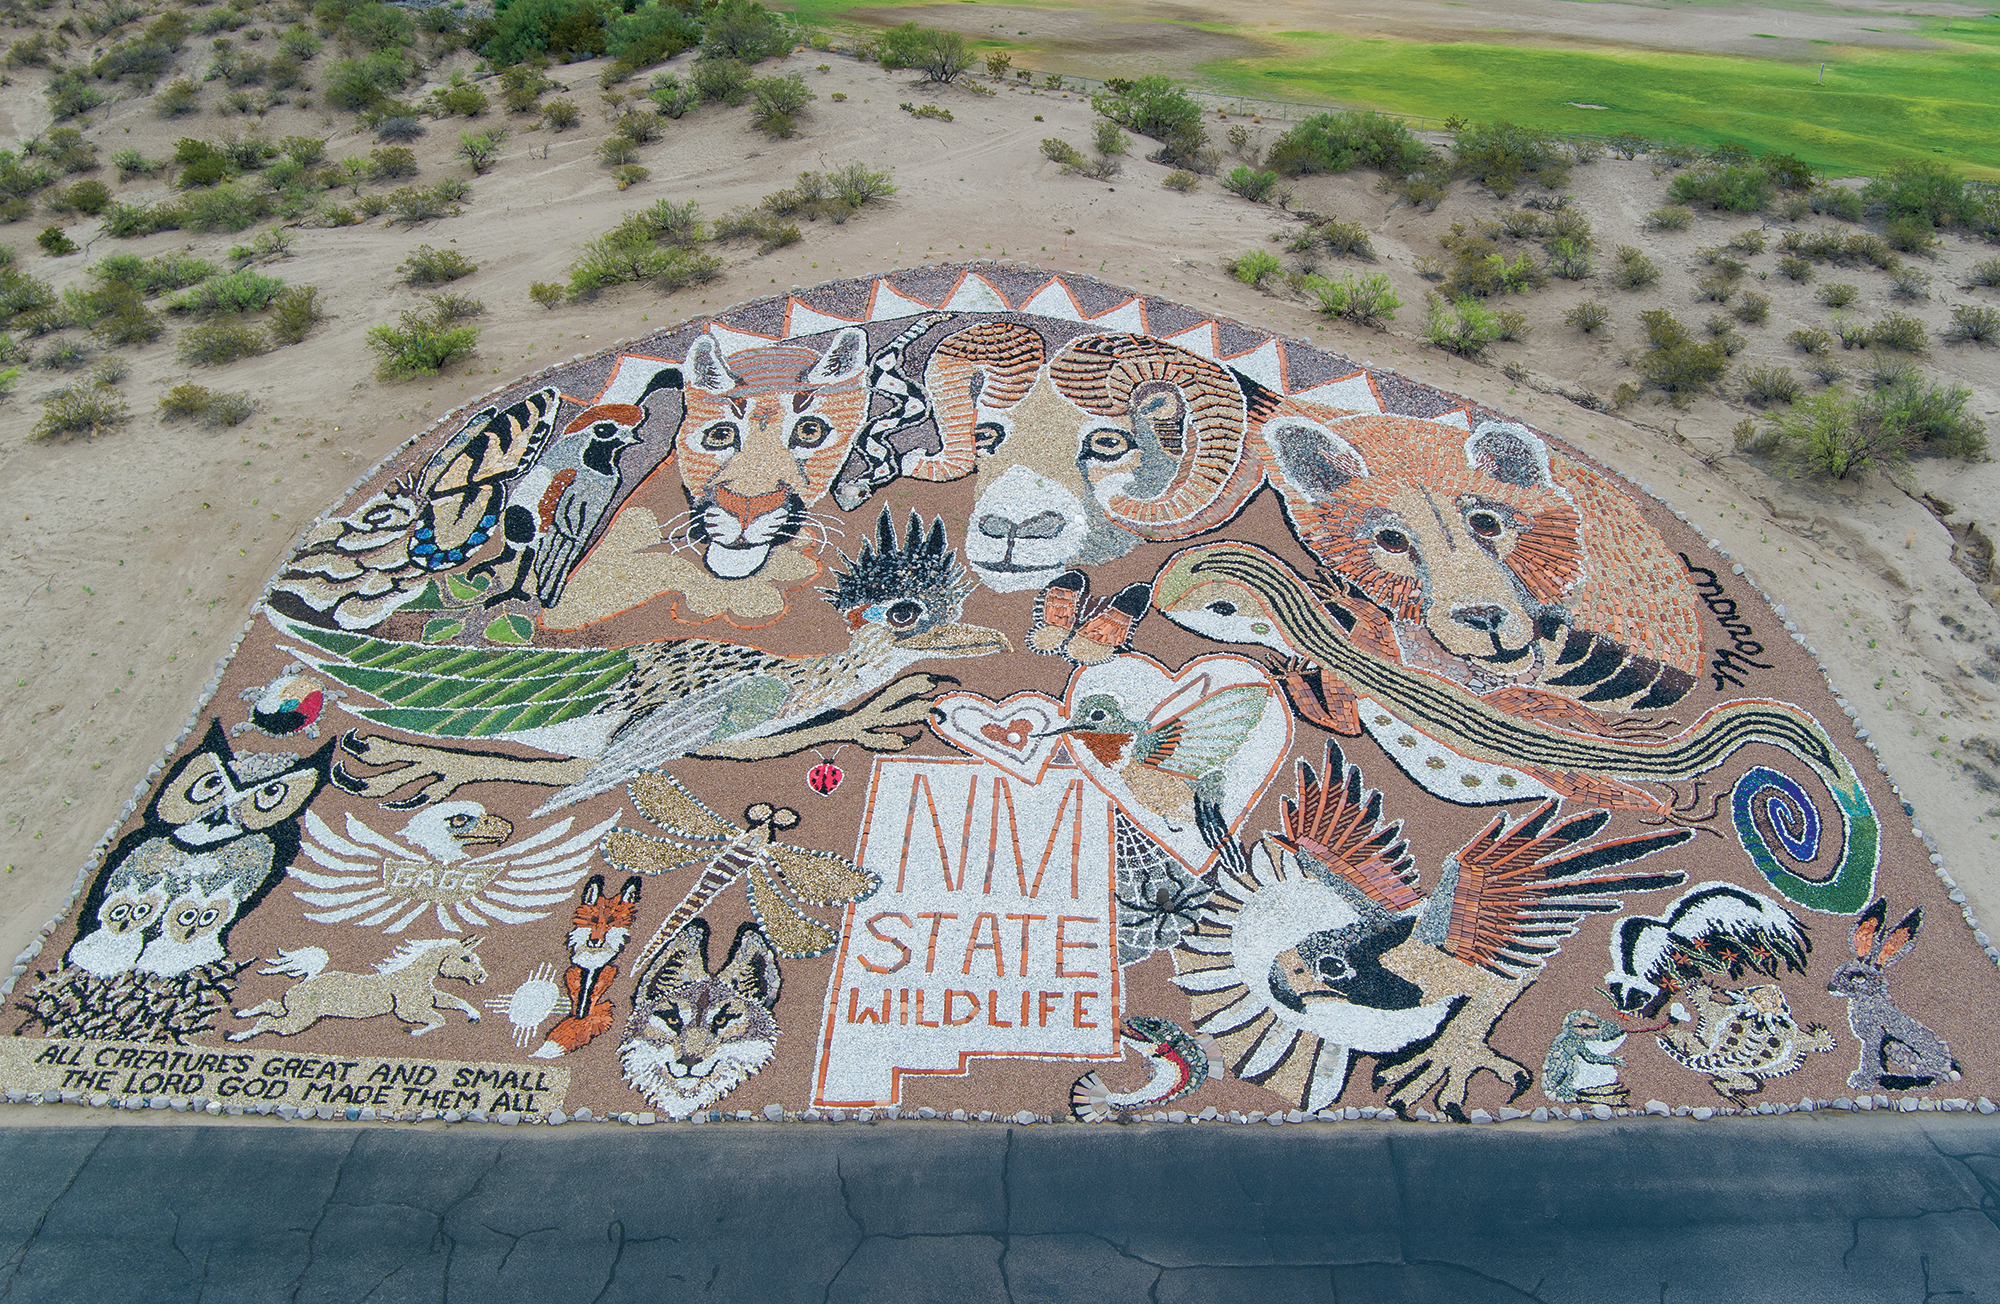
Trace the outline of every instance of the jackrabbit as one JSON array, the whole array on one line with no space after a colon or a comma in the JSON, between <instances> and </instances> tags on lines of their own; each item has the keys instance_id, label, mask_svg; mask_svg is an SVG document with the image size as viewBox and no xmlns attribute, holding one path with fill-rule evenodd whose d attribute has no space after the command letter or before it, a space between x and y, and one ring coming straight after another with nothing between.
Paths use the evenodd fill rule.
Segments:
<instances>
[{"instance_id":1,"label":"jackrabbit","mask_svg":"<svg viewBox=\"0 0 2000 1304\"><path fill-rule=\"evenodd\" d=\"M1886 971L1909 953L1921 923L1921 908L1915 908L1893 928L1885 930L1887 898L1878 898L1859 918L1853 932L1854 960L1840 966L1829 981L1828 991L1849 1000L1849 1023L1860 1043L1859 1065L1849 1078L1849 1087L1858 1090L1910 1090L1961 1077L1946 1040L1898 1008L1890 999Z\"/></svg>"}]
</instances>

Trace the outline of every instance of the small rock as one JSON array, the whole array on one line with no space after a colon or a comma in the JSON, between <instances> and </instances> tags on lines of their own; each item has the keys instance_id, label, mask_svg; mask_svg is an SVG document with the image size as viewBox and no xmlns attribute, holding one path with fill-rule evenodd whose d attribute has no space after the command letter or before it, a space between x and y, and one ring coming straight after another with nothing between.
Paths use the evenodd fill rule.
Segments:
<instances>
[{"instance_id":1,"label":"small rock","mask_svg":"<svg viewBox=\"0 0 2000 1304\"><path fill-rule=\"evenodd\" d=\"M104 1093L95 1093L89 1097L89 1104L94 1108L104 1108L109 1102L109 1096Z\"/></svg>"},{"instance_id":2,"label":"small rock","mask_svg":"<svg viewBox=\"0 0 2000 1304\"><path fill-rule=\"evenodd\" d=\"M1205 1108L1196 1116L1203 1121L1214 1121L1218 1116L1218 1112L1215 1107L1210 1106Z\"/></svg>"},{"instance_id":3,"label":"small rock","mask_svg":"<svg viewBox=\"0 0 2000 1304\"><path fill-rule=\"evenodd\" d=\"M342 1111L342 1116L348 1121L359 1121L361 1117L361 1112L359 1107L351 1106Z\"/></svg>"},{"instance_id":4,"label":"small rock","mask_svg":"<svg viewBox=\"0 0 2000 1304\"><path fill-rule=\"evenodd\" d=\"M371 1107L360 1107L359 1114L360 1121L374 1121L377 1117L376 1111Z\"/></svg>"},{"instance_id":5,"label":"small rock","mask_svg":"<svg viewBox=\"0 0 2000 1304\"><path fill-rule=\"evenodd\" d=\"M1502 1122L1517 1120L1528 1116L1528 1112L1504 1106L1495 1108L1495 1116Z\"/></svg>"},{"instance_id":6,"label":"small rock","mask_svg":"<svg viewBox=\"0 0 2000 1304\"><path fill-rule=\"evenodd\" d=\"M1272 1126L1276 1126L1283 1125L1287 1120L1285 1114L1274 1112L1266 1117L1263 1121Z\"/></svg>"},{"instance_id":7,"label":"small rock","mask_svg":"<svg viewBox=\"0 0 2000 1304\"><path fill-rule=\"evenodd\" d=\"M950 1120L956 1122L963 1122L967 1121L967 1114L965 1110L961 1109L954 1109L949 1116Z\"/></svg>"},{"instance_id":8,"label":"small rock","mask_svg":"<svg viewBox=\"0 0 2000 1304\"><path fill-rule=\"evenodd\" d=\"M1864 1111L1873 1111L1876 1107L1874 1099L1869 1096L1863 1096L1856 1099L1854 1103L1857 1108Z\"/></svg>"},{"instance_id":9,"label":"small rock","mask_svg":"<svg viewBox=\"0 0 2000 1304\"><path fill-rule=\"evenodd\" d=\"M1840 1097L1831 1102L1831 1108L1843 1111L1853 1111L1856 1107L1856 1102L1850 1098Z\"/></svg>"},{"instance_id":10,"label":"small rock","mask_svg":"<svg viewBox=\"0 0 2000 1304\"><path fill-rule=\"evenodd\" d=\"M1176 1110L1167 1112L1166 1118L1169 1123L1179 1124L1183 1124L1187 1122L1189 1117L1187 1113L1183 1111ZM1987 1110L1983 1112L1991 1112L1991 1110Z\"/></svg>"},{"instance_id":11,"label":"small rock","mask_svg":"<svg viewBox=\"0 0 2000 1304\"><path fill-rule=\"evenodd\" d=\"M299 1112L296 1106L286 1103L281 1103L278 1107L278 1113L280 1117L288 1120L297 1118Z\"/></svg>"},{"instance_id":12,"label":"small rock","mask_svg":"<svg viewBox=\"0 0 2000 1304\"><path fill-rule=\"evenodd\" d=\"M916 1111L919 1119L931 1120L937 1117L936 1111L930 1107L921 1107Z\"/></svg>"},{"instance_id":13,"label":"small rock","mask_svg":"<svg viewBox=\"0 0 2000 1304\"><path fill-rule=\"evenodd\" d=\"M566 1115L559 1108L548 1112L546 1116L546 1122L552 1126L560 1126L565 1124L569 1121Z\"/></svg>"},{"instance_id":14,"label":"small rock","mask_svg":"<svg viewBox=\"0 0 2000 1304\"><path fill-rule=\"evenodd\" d=\"M777 1103L767 1104L762 1114L766 1120L774 1123L784 1121L785 1111L783 1106Z\"/></svg>"},{"instance_id":15,"label":"small rock","mask_svg":"<svg viewBox=\"0 0 2000 1304\"><path fill-rule=\"evenodd\" d=\"M476 1109L466 1111L464 1117L474 1122L485 1123L490 1120L491 1114L486 1109Z\"/></svg>"},{"instance_id":16,"label":"small rock","mask_svg":"<svg viewBox=\"0 0 2000 1304\"><path fill-rule=\"evenodd\" d=\"M992 1122L996 1116L992 1111L980 1111L977 1115L978 1121L983 1122Z\"/></svg>"},{"instance_id":17,"label":"small rock","mask_svg":"<svg viewBox=\"0 0 2000 1304\"><path fill-rule=\"evenodd\" d=\"M1547 1107L1536 1107L1530 1114L1531 1119L1536 1122L1545 1122L1549 1121L1550 1115Z\"/></svg>"},{"instance_id":18,"label":"small rock","mask_svg":"<svg viewBox=\"0 0 2000 1304\"><path fill-rule=\"evenodd\" d=\"M572 1116L574 1121L582 1122L593 1121L593 1115L591 1110L587 1107L579 1107Z\"/></svg>"},{"instance_id":19,"label":"small rock","mask_svg":"<svg viewBox=\"0 0 2000 1304\"><path fill-rule=\"evenodd\" d=\"M1707 1121L1713 1118L1716 1112L1712 1107L1703 1106L1692 1109L1690 1116L1699 1121Z\"/></svg>"},{"instance_id":20,"label":"small rock","mask_svg":"<svg viewBox=\"0 0 2000 1304\"><path fill-rule=\"evenodd\" d=\"M1302 1110L1294 1109L1286 1112L1285 1118L1287 1122L1295 1124L1302 1123L1306 1120L1307 1116Z\"/></svg>"},{"instance_id":21,"label":"small rock","mask_svg":"<svg viewBox=\"0 0 2000 1304\"><path fill-rule=\"evenodd\" d=\"M1013 1115L1011 1121L1018 1125L1026 1126L1031 1125L1036 1121L1036 1116L1030 1111L1023 1110Z\"/></svg>"},{"instance_id":22,"label":"small rock","mask_svg":"<svg viewBox=\"0 0 2000 1304\"><path fill-rule=\"evenodd\" d=\"M1252 1111L1243 1117L1243 1121L1253 1124L1262 1121L1265 1116L1262 1111Z\"/></svg>"},{"instance_id":23,"label":"small rock","mask_svg":"<svg viewBox=\"0 0 2000 1304\"><path fill-rule=\"evenodd\" d=\"M501 1111L494 1119L503 1126L516 1126L521 1122L522 1112L513 1110Z\"/></svg>"},{"instance_id":24,"label":"small rock","mask_svg":"<svg viewBox=\"0 0 2000 1304\"><path fill-rule=\"evenodd\" d=\"M464 1116L462 1112L456 1109L447 1109L441 1116L443 1121L449 1123L457 1123L463 1120Z\"/></svg>"},{"instance_id":25,"label":"small rock","mask_svg":"<svg viewBox=\"0 0 2000 1304\"><path fill-rule=\"evenodd\" d=\"M1468 1122L1475 1124L1487 1124L1494 1121L1493 1117L1485 1109L1475 1108L1467 1114Z\"/></svg>"},{"instance_id":26,"label":"small rock","mask_svg":"<svg viewBox=\"0 0 2000 1304\"><path fill-rule=\"evenodd\" d=\"M1592 1105L1590 1112L1591 1116L1601 1121L1608 1120L1613 1117L1613 1111L1609 1105L1602 1103Z\"/></svg>"},{"instance_id":27,"label":"small rock","mask_svg":"<svg viewBox=\"0 0 2000 1304\"><path fill-rule=\"evenodd\" d=\"M864 1109L857 1112L855 1116L856 1121L862 1123L872 1123L874 1119L874 1113L870 1110Z\"/></svg>"},{"instance_id":28,"label":"small rock","mask_svg":"<svg viewBox=\"0 0 2000 1304\"><path fill-rule=\"evenodd\" d=\"M1664 1102L1655 1099L1646 1101L1644 1108L1644 1112L1649 1115L1660 1116L1671 1116L1672 1112L1671 1108Z\"/></svg>"},{"instance_id":29,"label":"small rock","mask_svg":"<svg viewBox=\"0 0 2000 1304\"><path fill-rule=\"evenodd\" d=\"M1982 1096L1975 1103L1976 1110L1983 1115L1990 1115L2000 1109L1993 1101L1986 1097Z\"/></svg>"},{"instance_id":30,"label":"small rock","mask_svg":"<svg viewBox=\"0 0 2000 1304\"><path fill-rule=\"evenodd\" d=\"M657 1121L657 1115L650 1111L647 1111L638 1113L636 1123L640 1126L649 1126L654 1125Z\"/></svg>"}]
</instances>

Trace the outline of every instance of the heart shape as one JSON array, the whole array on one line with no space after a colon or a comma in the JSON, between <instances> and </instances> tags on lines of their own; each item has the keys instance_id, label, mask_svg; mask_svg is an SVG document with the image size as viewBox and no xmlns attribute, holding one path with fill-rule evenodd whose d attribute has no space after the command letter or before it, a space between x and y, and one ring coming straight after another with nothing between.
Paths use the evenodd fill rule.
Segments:
<instances>
[{"instance_id":1,"label":"heart shape","mask_svg":"<svg viewBox=\"0 0 2000 1304\"><path fill-rule=\"evenodd\" d=\"M1121 720L1102 732L1085 733L1069 753L1084 773L1154 840L1198 874L1204 872L1217 853L1201 837L1192 820L1164 809L1191 789L1169 762L1165 769L1131 762L1134 748L1110 730L1174 728L1178 755L1202 756L1204 744L1223 759L1213 769L1223 820L1233 836L1285 765L1293 739L1292 716L1283 692L1260 664L1242 657L1217 653L1192 659L1177 674L1144 654L1125 653L1075 673L1069 686L1059 727L1077 727L1079 707L1088 701L1097 710L1109 696Z\"/></svg>"},{"instance_id":2,"label":"heart shape","mask_svg":"<svg viewBox=\"0 0 2000 1304\"><path fill-rule=\"evenodd\" d=\"M944 741L974 757L986 761L1030 784L1038 782L1061 748L1062 739L1053 732L1061 726L1061 703L1040 692L1026 691L997 702L969 692L949 692L936 699L930 727Z\"/></svg>"}]
</instances>

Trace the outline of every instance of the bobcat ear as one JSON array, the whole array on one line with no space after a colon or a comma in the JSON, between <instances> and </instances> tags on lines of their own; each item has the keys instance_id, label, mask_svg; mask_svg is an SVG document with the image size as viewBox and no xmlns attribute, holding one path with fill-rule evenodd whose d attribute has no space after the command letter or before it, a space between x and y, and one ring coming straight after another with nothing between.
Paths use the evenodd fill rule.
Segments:
<instances>
[{"instance_id":1,"label":"bobcat ear","mask_svg":"<svg viewBox=\"0 0 2000 1304\"><path fill-rule=\"evenodd\" d=\"M1915 936L1921 924L1921 908L1915 908L1887 933L1882 942L1878 962L1882 968L1890 967L1906 955L1913 944Z\"/></svg>"},{"instance_id":2,"label":"bobcat ear","mask_svg":"<svg viewBox=\"0 0 2000 1304\"><path fill-rule=\"evenodd\" d=\"M1363 456L1350 444L1317 423L1287 414L1265 426L1262 433L1286 482L1312 500L1324 502L1332 499L1352 481L1371 475Z\"/></svg>"},{"instance_id":3,"label":"bobcat ear","mask_svg":"<svg viewBox=\"0 0 2000 1304\"><path fill-rule=\"evenodd\" d=\"M1556 487L1550 465L1547 445L1524 426L1511 423L1488 422L1480 425L1464 447L1468 461L1504 483L1526 488L1537 486Z\"/></svg>"},{"instance_id":4,"label":"bobcat ear","mask_svg":"<svg viewBox=\"0 0 2000 1304\"><path fill-rule=\"evenodd\" d=\"M667 990L701 980L708 975L707 954L709 931L707 923L697 917L675 934L649 968L638 984L635 1000L656 1000Z\"/></svg>"},{"instance_id":5,"label":"bobcat ear","mask_svg":"<svg viewBox=\"0 0 2000 1304\"><path fill-rule=\"evenodd\" d=\"M868 342L865 332L858 327L849 327L838 332L827 351L804 377L805 384L822 385L847 381L861 374L868 361Z\"/></svg>"},{"instance_id":6,"label":"bobcat ear","mask_svg":"<svg viewBox=\"0 0 2000 1304\"><path fill-rule=\"evenodd\" d=\"M739 927L725 966L716 978L740 994L769 1008L775 1008L781 986L781 973L777 956L769 942L755 923L745 923Z\"/></svg>"},{"instance_id":7,"label":"bobcat ear","mask_svg":"<svg viewBox=\"0 0 2000 1304\"><path fill-rule=\"evenodd\" d=\"M712 337L704 335L695 340L689 349L685 364L686 382L693 387L711 393L728 393L737 388L740 382L726 367L718 347Z\"/></svg>"}]
</instances>

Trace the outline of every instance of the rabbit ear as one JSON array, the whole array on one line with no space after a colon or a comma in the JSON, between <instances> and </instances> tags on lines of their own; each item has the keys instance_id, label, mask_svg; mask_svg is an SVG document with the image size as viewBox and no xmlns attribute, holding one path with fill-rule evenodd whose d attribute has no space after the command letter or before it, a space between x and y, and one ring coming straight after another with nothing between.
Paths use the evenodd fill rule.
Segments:
<instances>
[{"instance_id":1,"label":"rabbit ear","mask_svg":"<svg viewBox=\"0 0 2000 1304\"><path fill-rule=\"evenodd\" d=\"M1853 936L1853 948L1857 960L1872 963L1882 943L1882 933L1886 918L1886 898L1878 898L1862 915L1855 925Z\"/></svg>"},{"instance_id":2,"label":"rabbit ear","mask_svg":"<svg viewBox=\"0 0 2000 1304\"><path fill-rule=\"evenodd\" d=\"M1897 962L1908 953L1921 922L1921 907L1914 909L1889 931L1880 943L1879 963L1885 968Z\"/></svg>"}]
</instances>

